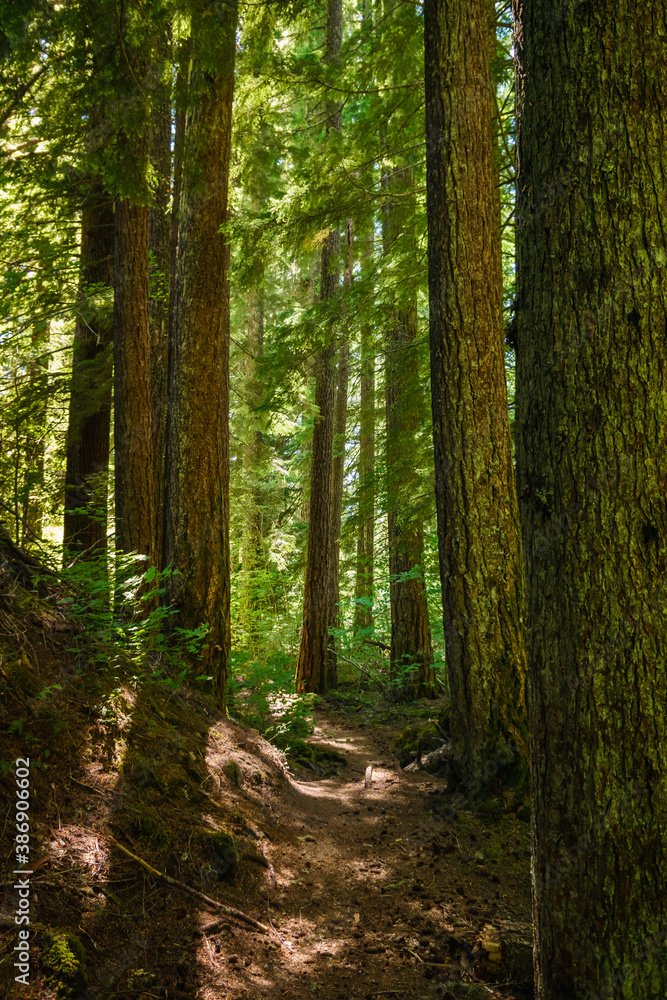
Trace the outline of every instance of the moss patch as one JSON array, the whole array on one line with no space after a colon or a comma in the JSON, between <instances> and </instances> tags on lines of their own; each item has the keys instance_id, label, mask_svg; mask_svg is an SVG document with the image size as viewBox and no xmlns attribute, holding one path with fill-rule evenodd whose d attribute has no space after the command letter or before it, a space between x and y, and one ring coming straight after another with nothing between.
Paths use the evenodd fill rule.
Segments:
<instances>
[{"instance_id":1,"label":"moss patch","mask_svg":"<svg viewBox=\"0 0 667 1000\"><path fill-rule=\"evenodd\" d=\"M401 767L405 767L414 760L420 739L421 743L422 754L425 755L442 746L443 741L435 726L431 724L424 726L417 724L407 726L396 743L396 751Z\"/></svg>"},{"instance_id":2,"label":"moss patch","mask_svg":"<svg viewBox=\"0 0 667 1000\"><path fill-rule=\"evenodd\" d=\"M36 940L41 952L41 963L50 985L55 990L57 997L67 1000L84 991L88 984L86 972L86 952L79 938L70 931L54 930L37 925Z\"/></svg>"}]
</instances>

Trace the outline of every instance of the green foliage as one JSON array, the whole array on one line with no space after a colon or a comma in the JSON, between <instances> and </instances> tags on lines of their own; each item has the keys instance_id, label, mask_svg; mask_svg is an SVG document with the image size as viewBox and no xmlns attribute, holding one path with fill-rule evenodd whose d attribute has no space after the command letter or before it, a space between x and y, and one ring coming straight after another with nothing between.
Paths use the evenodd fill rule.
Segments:
<instances>
[{"instance_id":1,"label":"green foliage","mask_svg":"<svg viewBox=\"0 0 667 1000\"><path fill-rule=\"evenodd\" d=\"M232 656L229 686L229 711L245 723L262 732L271 740L285 733L305 735L313 730L310 714L313 704L314 695L297 695L294 690L294 660L283 652L272 653L265 661L253 659L248 653L235 652Z\"/></svg>"}]
</instances>

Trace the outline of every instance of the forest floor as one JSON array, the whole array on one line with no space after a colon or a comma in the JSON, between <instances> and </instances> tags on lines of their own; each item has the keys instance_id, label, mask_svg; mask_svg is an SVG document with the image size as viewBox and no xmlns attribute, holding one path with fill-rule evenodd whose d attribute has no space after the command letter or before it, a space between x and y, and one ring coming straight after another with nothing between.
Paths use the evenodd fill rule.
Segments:
<instances>
[{"instance_id":1,"label":"forest floor","mask_svg":"<svg viewBox=\"0 0 667 1000\"><path fill-rule=\"evenodd\" d=\"M420 703L408 709L368 698L361 706L339 695L316 705L310 744L343 756L328 778L286 763L285 756L256 732L219 715L207 696L189 687L174 688L137 678L120 656L95 665L91 645L52 604L33 599L27 616L25 590L0 582L0 698L3 765L0 846L4 892L0 902L0 993L14 999L247 1000L376 998L524 997L530 994L530 930L529 825L508 812L489 820L466 808L452 809L443 781L422 771L400 774L395 766L396 740L406 723L438 710L438 703ZM15 945L14 760L30 757L31 839L29 986L14 982ZM242 912L265 926L264 931L188 892L187 888ZM183 884L167 884L159 872Z\"/></svg>"}]
</instances>

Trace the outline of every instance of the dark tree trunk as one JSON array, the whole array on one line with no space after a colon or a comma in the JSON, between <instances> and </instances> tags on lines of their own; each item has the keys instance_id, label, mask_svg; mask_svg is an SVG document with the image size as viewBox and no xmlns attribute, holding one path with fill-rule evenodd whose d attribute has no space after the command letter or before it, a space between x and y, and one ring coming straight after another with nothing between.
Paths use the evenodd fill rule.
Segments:
<instances>
[{"instance_id":1,"label":"dark tree trunk","mask_svg":"<svg viewBox=\"0 0 667 1000\"><path fill-rule=\"evenodd\" d=\"M451 727L459 775L466 783L515 760L520 770L527 755L524 692L526 667L523 622L524 607L522 557L509 428L502 325L502 286L499 202L493 156L492 93L489 62L493 44L492 7L484 0L425 0L428 243L432 401L440 571L442 585L446 658L452 702Z\"/></svg>"},{"instance_id":2,"label":"dark tree trunk","mask_svg":"<svg viewBox=\"0 0 667 1000\"><path fill-rule=\"evenodd\" d=\"M360 338L361 369L360 386L358 492L357 507L358 521L354 624L357 629L368 629L373 627L372 603L373 599L374 522L375 510L375 357L373 327L368 323L363 323ZM370 257L370 250L362 255L361 265L363 273ZM370 240L372 246L372 233Z\"/></svg>"},{"instance_id":3,"label":"dark tree trunk","mask_svg":"<svg viewBox=\"0 0 667 1000\"><path fill-rule=\"evenodd\" d=\"M418 498L423 489L415 447L423 405L416 340L418 331L416 293L410 301L397 307L386 340L386 450L391 626L391 644L390 665L394 697L401 699L436 696L435 678L427 599L423 578L424 533ZM398 217L399 207L391 195L383 204L383 252L390 255L399 237L412 242L412 234L404 231ZM409 195L413 183L411 173L408 169L393 172L393 176L382 178L385 190Z\"/></svg>"},{"instance_id":4,"label":"dark tree trunk","mask_svg":"<svg viewBox=\"0 0 667 1000\"><path fill-rule=\"evenodd\" d=\"M229 473L229 339L230 335L228 267L229 249L219 227L226 221L231 141L232 109L238 9L236 3L216 3L216 18L206 17L207 9L192 16L193 63L190 81L191 104L187 122L180 215L177 292L169 364L169 405L167 431L167 487L165 541L165 561L181 574L169 577L168 597L177 609L174 625L190 630L206 625L208 629L199 668L213 676L214 691L221 706L225 708L230 634Z\"/></svg>"},{"instance_id":5,"label":"dark tree trunk","mask_svg":"<svg viewBox=\"0 0 667 1000\"><path fill-rule=\"evenodd\" d=\"M156 73L152 88L153 104L151 111L150 152L151 163L157 178L154 205L150 208L149 221L150 283L149 314L151 354L151 378L154 497L155 513L153 564L160 569L163 565L164 495L164 477L169 331L169 310L171 263L171 222L169 213L171 190L171 95L169 86ZM168 56L169 44L166 35L159 50L164 58Z\"/></svg>"},{"instance_id":6,"label":"dark tree trunk","mask_svg":"<svg viewBox=\"0 0 667 1000\"><path fill-rule=\"evenodd\" d=\"M155 514L152 425L151 373L151 348L149 332L149 259L148 255L149 212L146 207L134 205L125 198L116 202L116 235L114 281L114 436L116 546L119 552L136 552L151 558L154 545L154 520Z\"/></svg>"},{"instance_id":7,"label":"dark tree trunk","mask_svg":"<svg viewBox=\"0 0 667 1000\"><path fill-rule=\"evenodd\" d=\"M319 352L315 366L315 403L318 413L315 419L312 446L308 544L306 561L302 633L297 666L296 683L298 691L320 692L326 690L327 680L335 668L327 663L333 654L328 630L331 619L332 598L331 589L333 466L334 412L335 398L335 344L332 337L331 343ZM325 301L337 296L339 281L338 263L340 238L338 231L330 231L323 248L320 298Z\"/></svg>"},{"instance_id":8,"label":"dark tree trunk","mask_svg":"<svg viewBox=\"0 0 667 1000\"><path fill-rule=\"evenodd\" d=\"M667 6L662 2L552 4L536 0L517 6L517 72L519 125L517 201L517 468L526 569L534 856L533 874L537 991L544 1000L580 997L631 1000L667 996L665 901L667 894L667 786L664 775L667 740L667 597L667 364L665 359L667 152Z\"/></svg>"},{"instance_id":9,"label":"dark tree trunk","mask_svg":"<svg viewBox=\"0 0 667 1000\"><path fill-rule=\"evenodd\" d=\"M334 581L331 565L334 550L332 542L333 458L335 391L335 344L330 332L331 342L321 350L315 364L315 403L318 411L313 432L308 542L304 588L303 623L296 675L297 691L322 692L336 679L335 649L329 631L335 607L332 589ZM340 232L336 229L330 231L322 249L320 296L322 301L334 299L339 295L339 274ZM336 62L342 41L342 0L328 0L327 30L324 61L331 64ZM332 129L341 130L341 105L330 103L327 133Z\"/></svg>"},{"instance_id":10,"label":"dark tree trunk","mask_svg":"<svg viewBox=\"0 0 667 1000\"><path fill-rule=\"evenodd\" d=\"M30 406L29 427L25 443L25 479L22 524L22 545L27 546L41 538L43 527L43 498L46 436L47 432L47 412L49 353L38 353L30 365L29 371L30 387ZM47 349L50 333L50 322L46 319L39 319L33 327L32 342L33 349ZM38 280L38 292L41 287Z\"/></svg>"},{"instance_id":11,"label":"dark tree trunk","mask_svg":"<svg viewBox=\"0 0 667 1000\"><path fill-rule=\"evenodd\" d=\"M346 329L338 354L337 379L334 409L334 428L331 513L332 521L330 544L332 548L330 560L331 581L330 586L331 599L329 628L338 628L340 624L339 607L339 570L345 459L348 396L349 342L347 338L350 331ZM349 218L346 223L345 238L345 263L343 277L343 286L349 289L352 283L353 251L353 222ZM335 657L329 656L326 685L330 690L337 686L337 665Z\"/></svg>"},{"instance_id":12,"label":"dark tree trunk","mask_svg":"<svg viewBox=\"0 0 667 1000\"><path fill-rule=\"evenodd\" d=\"M113 200L97 183L91 186L83 206L81 228L81 273L74 339L67 439L63 542L65 555L85 552L99 555L106 547L107 525L107 500L111 398L113 314L111 304L103 300L103 289L112 286L114 251L114 217Z\"/></svg>"}]
</instances>

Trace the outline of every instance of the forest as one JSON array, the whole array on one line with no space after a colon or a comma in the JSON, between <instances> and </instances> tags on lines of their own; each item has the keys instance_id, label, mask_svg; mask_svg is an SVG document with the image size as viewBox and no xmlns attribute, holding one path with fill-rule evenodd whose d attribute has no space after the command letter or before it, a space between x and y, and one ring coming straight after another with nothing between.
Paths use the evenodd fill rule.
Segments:
<instances>
[{"instance_id":1,"label":"forest","mask_svg":"<svg viewBox=\"0 0 667 1000\"><path fill-rule=\"evenodd\" d=\"M667 0L38 0L0 0L0 723L3 889L0 905L0 980L10 997L50 1000L361 997L635 1000L667 997L667 599Z\"/></svg>"}]
</instances>

